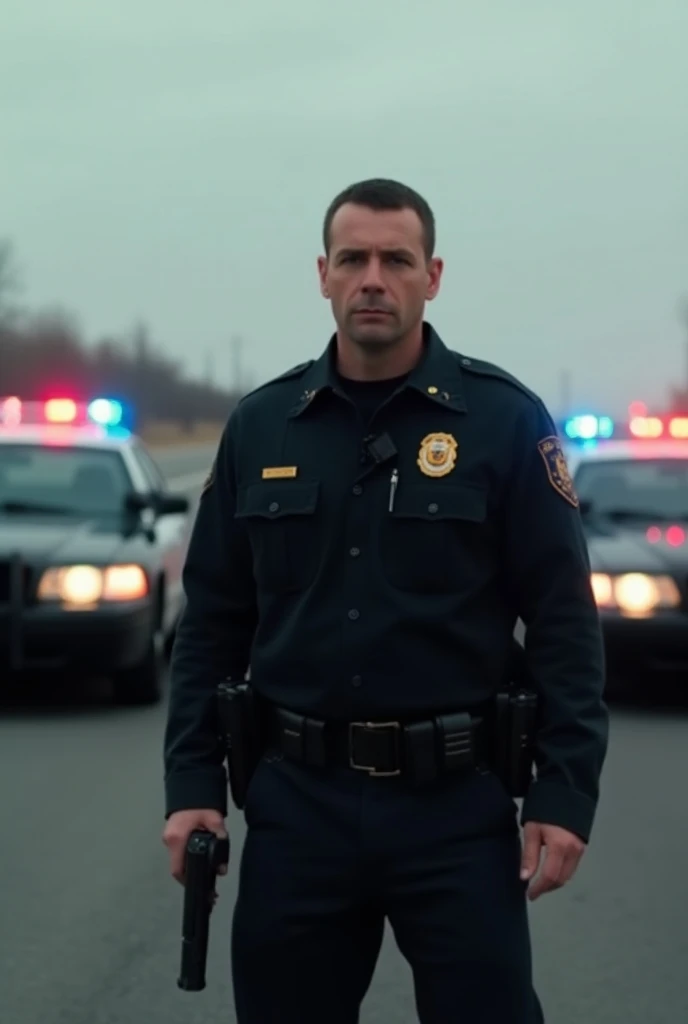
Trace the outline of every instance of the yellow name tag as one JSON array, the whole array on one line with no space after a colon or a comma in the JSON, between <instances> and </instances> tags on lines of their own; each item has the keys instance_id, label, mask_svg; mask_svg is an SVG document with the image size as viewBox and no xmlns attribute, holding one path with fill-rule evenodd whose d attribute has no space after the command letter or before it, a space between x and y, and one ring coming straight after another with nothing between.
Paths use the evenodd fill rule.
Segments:
<instances>
[{"instance_id":1,"label":"yellow name tag","mask_svg":"<svg viewBox=\"0 0 688 1024\"><path fill-rule=\"evenodd\" d=\"M297 475L297 466L285 466L283 467L270 467L262 469L262 479L278 479L295 478Z\"/></svg>"}]
</instances>

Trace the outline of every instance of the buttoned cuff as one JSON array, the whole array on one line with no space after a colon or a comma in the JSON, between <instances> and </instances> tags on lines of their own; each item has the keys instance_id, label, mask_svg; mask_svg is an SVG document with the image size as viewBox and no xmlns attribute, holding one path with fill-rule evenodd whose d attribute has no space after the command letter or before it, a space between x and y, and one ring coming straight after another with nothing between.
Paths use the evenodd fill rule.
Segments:
<instances>
[{"instance_id":1,"label":"buttoned cuff","mask_svg":"<svg viewBox=\"0 0 688 1024\"><path fill-rule=\"evenodd\" d=\"M223 768L213 768L172 774L165 779L165 799L166 805L165 818L178 811L196 809L215 809L225 817L227 813L227 778Z\"/></svg>"},{"instance_id":2,"label":"buttoned cuff","mask_svg":"<svg viewBox=\"0 0 688 1024\"><path fill-rule=\"evenodd\" d=\"M579 836L586 844L589 840L596 811L596 802L588 796L566 786L545 780L533 782L524 799L521 816L521 824L531 821L560 827Z\"/></svg>"}]
</instances>

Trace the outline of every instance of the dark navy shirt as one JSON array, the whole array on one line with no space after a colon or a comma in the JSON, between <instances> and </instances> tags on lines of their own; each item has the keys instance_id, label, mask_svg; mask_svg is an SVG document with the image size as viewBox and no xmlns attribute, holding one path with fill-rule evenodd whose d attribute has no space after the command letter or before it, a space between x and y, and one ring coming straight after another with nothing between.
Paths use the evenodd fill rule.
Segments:
<instances>
[{"instance_id":1,"label":"dark navy shirt","mask_svg":"<svg viewBox=\"0 0 688 1024\"><path fill-rule=\"evenodd\" d=\"M334 367L335 338L320 357L255 390L240 402L224 430L211 479L201 498L184 572L186 603L175 644L165 753L167 812L186 807L226 807L226 788L214 718L215 688L223 677L242 678L250 666L252 685L268 700L321 719L394 719L482 705L508 678L516 619L527 624L527 666L543 698L543 725L538 741L538 779L524 803L523 819L550 822L587 836L592 822L607 739L602 640L581 519L554 424L541 400L503 369L450 351L427 324L423 359L407 377L391 384L342 381Z\"/></svg>"}]
</instances>

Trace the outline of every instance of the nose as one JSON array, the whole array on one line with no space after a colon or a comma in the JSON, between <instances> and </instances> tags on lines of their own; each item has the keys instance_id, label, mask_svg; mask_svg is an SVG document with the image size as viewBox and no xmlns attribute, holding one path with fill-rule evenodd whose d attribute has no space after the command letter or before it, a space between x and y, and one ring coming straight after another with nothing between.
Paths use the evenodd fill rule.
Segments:
<instances>
[{"instance_id":1,"label":"nose","mask_svg":"<svg viewBox=\"0 0 688 1024\"><path fill-rule=\"evenodd\" d=\"M361 286L363 293L379 293L385 291L385 286L382 274L381 261L373 256L366 264L366 269Z\"/></svg>"}]
</instances>

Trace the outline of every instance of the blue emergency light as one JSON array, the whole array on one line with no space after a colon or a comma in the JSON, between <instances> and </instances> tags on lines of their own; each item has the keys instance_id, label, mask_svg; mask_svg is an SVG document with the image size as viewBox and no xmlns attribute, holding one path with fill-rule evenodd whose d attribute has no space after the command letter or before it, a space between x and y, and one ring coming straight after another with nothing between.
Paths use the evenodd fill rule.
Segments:
<instances>
[{"instance_id":1,"label":"blue emergency light","mask_svg":"<svg viewBox=\"0 0 688 1024\"><path fill-rule=\"evenodd\" d=\"M121 424L123 416L123 408L120 402L111 399L103 398L98 398L91 402L88 407L88 414L91 420L100 425L108 427L114 427Z\"/></svg>"},{"instance_id":2,"label":"blue emergency light","mask_svg":"<svg viewBox=\"0 0 688 1024\"><path fill-rule=\"evenodd\" d=\"M614 432L614 422L610 417L591 414L582 414L571 417L565 421L564 430L567 437L572 440L583 441L587 440L608 439L612 437Z\"/></svg>"}]
</instances>

